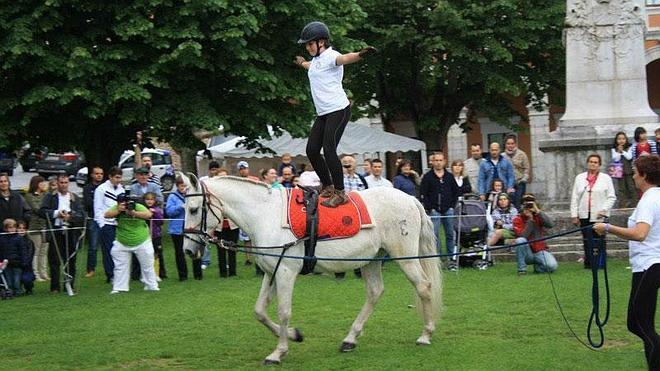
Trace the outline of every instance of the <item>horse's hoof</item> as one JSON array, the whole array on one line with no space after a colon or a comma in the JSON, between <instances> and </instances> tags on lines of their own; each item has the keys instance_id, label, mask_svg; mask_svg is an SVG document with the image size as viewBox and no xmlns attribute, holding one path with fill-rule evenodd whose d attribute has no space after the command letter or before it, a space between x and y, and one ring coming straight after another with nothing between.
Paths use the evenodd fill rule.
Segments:
<instances>
[{"instance_id":1,"label":"horse's hoof","mask_svg":"<svg viewBox=\"0 0 660 371\"><path fill-rule=\"evenodd\" d=\"M302 331L297 328L294 328L295 333L294 336L293 341L298 342L303 342L304 338Z\"/></svg>"},{"instance_id":2,"label":"horse's hoof","mask_svg":"<svg viewBox=\"0 0 660 371\"><path fill-rule=\"evenodd\" d=\"M342 352L344 353L352 351L354 348L355 350L356 345L355 343L343 342L340 348L340 352Z\"/></svg>"},{"instance_id":3,"label":"horse's hoof","mask_svg":"<svg viewBox=\"0 0 660 371\"><path fill-rule=\"evenodd\" d=\"M278 360L274 360L266 359L263 361L263 365L267 366L270 365L280 365L281 362Z\"/></svg>"}]
</instances>

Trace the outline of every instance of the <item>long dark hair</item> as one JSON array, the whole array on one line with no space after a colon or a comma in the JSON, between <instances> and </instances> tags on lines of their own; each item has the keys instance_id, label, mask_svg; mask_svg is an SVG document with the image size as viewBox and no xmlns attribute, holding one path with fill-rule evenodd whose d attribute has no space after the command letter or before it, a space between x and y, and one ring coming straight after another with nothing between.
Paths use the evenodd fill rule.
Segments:
<instances>
[{"instance_id":1,"label":"long dark hair","mask_svg":"<svg viewBox=\"0 0 660 371\"><path fill-rule=\"evenodd\" d=\"M28 191L29 195L30 194L36 193L38 186L41 182L45 181L45 178L37 175L38 176L33 176L30 180Z\"/></svg>"},{"instance_id":2,"label":"long dark hair","mask_svg":"<svg viewBox=\"0 0 660 371\"><path fill-rule=\"evenodd\" d=\"M623 149L626 150L631 146L631 144L625 132L621 131L619 132L617 132L614 138L613 146L612 148L616 149L617 147L617 142L618 136L623 135L626 140L626 142Z\"/></svg>"},{"instance_id":3,"label":"long dark hair","mask_svg":"<svg viewBox=\"0 0 660 371\"><path fill-rule=\"evenodd\" d=\"M634 138L635 142L639 143L640 138L641 134L643 134L647 133L644 127L637 127L634 132Z\"/></svg>"}]
</instances>

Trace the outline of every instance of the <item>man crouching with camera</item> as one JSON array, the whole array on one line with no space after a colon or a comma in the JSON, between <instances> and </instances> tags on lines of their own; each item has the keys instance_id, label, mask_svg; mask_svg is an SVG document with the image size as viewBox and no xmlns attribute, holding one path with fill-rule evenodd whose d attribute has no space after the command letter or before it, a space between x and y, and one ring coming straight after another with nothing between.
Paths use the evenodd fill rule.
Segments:
<instances>
[{"instance_id":1,"label":"man crouching with camera","mask_svg":"<svg viewBox=\"0 0 660 371\"><path fill-rule=\"evenodd\" d=\"M112 294L129 291L129 286L131 255L135 254L140 264L142 281L145 285L143 290L154 291L159 290L154 268L154 251L147 222L152 217L152 213L143 205L134 201L127 194L119 194L117 198L117 205L110 208L105 214L105 218L116 218L117 222L116 236L111 251L114 264L114 276Z\"/></svg>"},{"instance_id":2,"label":"man crouching with camera","mask_svg":"<svg viewBox=\"0 0 660 371\"><path fill-rule=\"evenodd\" d=\"M522 209L520 214L513 219L513 230L518 237L516 241L517 270L519 275L525 275L526 273L528 264L533 264L535 273L553 272L557 269L558 264L554 256L548 251L545 241L525 242L539 239L543 237L543 229L553 227L553 223L545 213L540 210L535 198L532 194L525 194L522 198Z\"/></svg>"}]
</instances>

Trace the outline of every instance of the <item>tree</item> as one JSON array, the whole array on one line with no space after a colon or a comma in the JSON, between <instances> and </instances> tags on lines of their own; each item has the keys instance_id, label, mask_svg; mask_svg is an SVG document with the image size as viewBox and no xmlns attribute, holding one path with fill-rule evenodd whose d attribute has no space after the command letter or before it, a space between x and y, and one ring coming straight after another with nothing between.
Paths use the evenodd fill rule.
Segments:
<instances>
[{"instance_id":1,"label":"tree","mask_svg":"<svg viewBox=\"0 0 660 371\"><path fill-rule=\"evenodd\" d=\"M5 2L0 18L0 145L27 139L56 147L76 146L85 153L89 162L109 167L128 146L136 130L147 130L149 135L170 142L176 147L200 148L201 144L191 133L197 129L215 130L222 125L226 131L252 138L269 135L265 127L271 124L276 133L285 129L298 136L306 133L313 116L305 73L293 65L292 58L304 50L295 43L302 25L314 19L322 19L332 27L335 41L346 46L356 43L345 36L350 26L366 16L355 1L329 0L321 2L308 0L244 1L213 0L197 1L128 0L122 1L78 0L65 1L49 0L43 2Z\"/></svg>"},{"instance_id":2,"label":"tree","mask_svg":"<svg viewBox=\"0 0 660 371\"><path fill-rule=\"evenodd\" d=\"M425 141L429 149L441 149L450 126L458 122L459 115L463 107L484 114L497 121L508 125L512 113L511 98L523 96L526 103L541 103L545 97L563 89L564 73L564 52L561 42L565 3L561 1L519 0L495 0L491 1L457 0L434 1L418 0L396 0L390 1L364 0L359 3L368 14L368 18L353 36L364 40L380 49L380 53L362 64L359 70L351 71L348 85L355 95L356 101L365 107L375 97L379 107L371 107L371 112L379 112L387 123L402 117L415 122L419 137Z\"/></svg>"}]
</instances>

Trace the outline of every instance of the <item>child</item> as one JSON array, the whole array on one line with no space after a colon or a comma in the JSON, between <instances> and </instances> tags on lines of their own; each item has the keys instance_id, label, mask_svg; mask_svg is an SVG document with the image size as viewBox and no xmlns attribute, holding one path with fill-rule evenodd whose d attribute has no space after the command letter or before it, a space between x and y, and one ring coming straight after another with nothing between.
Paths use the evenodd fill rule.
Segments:
<instances>
[{"instance_id":1,"label":"child","mask_svg":"<svg viewBox=\"0 0 660 371\"><path fill-rule=\"evenodd\" d=\"M490 235L488 241L488 246L494 246L502 239L506 240L509 239L515 239L516 237L513 231L513 218L518 215L517 209L512 205L508 194L503 192L497 196L496 208L493 211L492 216L494 229Z\"/></svg>"},{"instance_id":2,"label":"child","mask_svg":"<svg viewBox=\"0 0 660 371\"><path fill-rule=\"evenodd\" d=\"M33 261L35 250L34 242L27 237L27 222L20 220L17 223L17 233L24 241L25 247L21 281L25 290L25 295L32 295L33 293L34 282L36 277L33 268Z\"/></svg>"},{"instance_id":3,"label":"child","mask_svg":"<svg viewBox=\"0 0 660 371\"><path fill-rule=\"evenodd\" d=\"M632 147L633 161L641 156L655 154L656 152L656 143L648 140L646 130L642 127L636 127L634 134L634 138L635 142Z\"/></svg>"},{"instance_id":4,"label":"child","mask_svg":"<svg viewBox=\"0 0 660 371\"><path fill-rule=\"evenodd\" d=\"M497 206L497 196L504 191L504 184L502 180L498 178L496 178L495 180L494 178L491 188L491 190L487 197L486 201L491 203L491 210L494 210Z\"/></svg>"},{"instance_id":5,"label":"child","mask_svg":"<svg viewBox=\"0 0 660 371\"><path fill-rule=\"evenodd\" d=\"M161 232L161 227L163 224L163 211L157 204L157 198L156 194L152 192L149 192L144 195L144 201L146 206L152 213L152 218L149 222L151 237L153 245L155 261L154 262L154 267L159 281L167 277L163 255Z\"/></svg>"},{"instance_id":6,"label":"child","mask_svg":"<svg viewBox=\"0 0 660 371\"><path fill-rule=\"evenodd\" d=\"M279 165L278 168L278 176L282 177L282 172L285 167L290 167L294 175L297 175L297 169L294 163L292 163L292 158L290 154L285 152L282 156L282 161Z\"/></svg>"},{"instance_id":7,"label":"child","mask_svg":"<svg viewBox=\"0 0 660 371\"><path fill-rule=\"evenodd\" d=\"M24 240L16 233L17 229L17 223L14 219L8 218L3 221L3 233L0 237L0 261L7 259L8 263L4 272L7 279L9 287L15 295L13 296L18 296L22 294L21 283L22 268L25 260L24 256L25 250Z\"/></svg>"}]
</instances>

